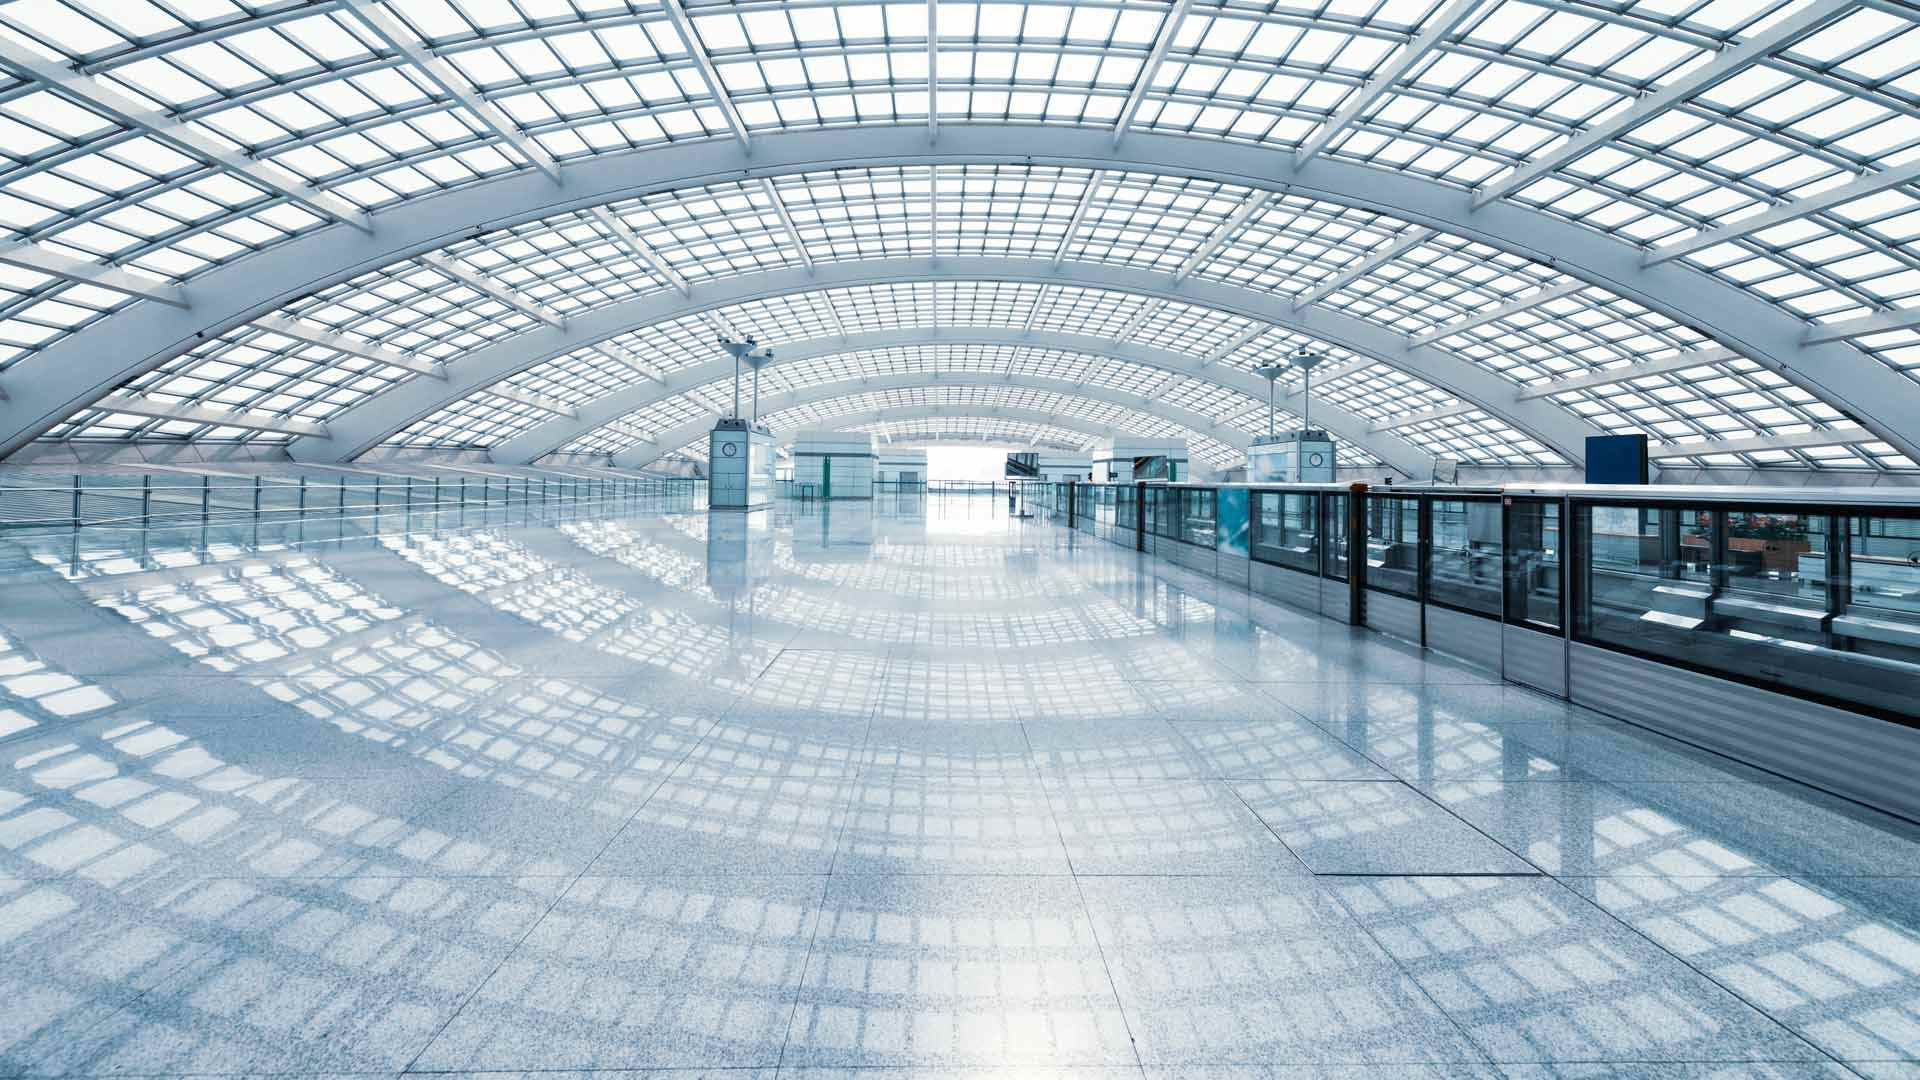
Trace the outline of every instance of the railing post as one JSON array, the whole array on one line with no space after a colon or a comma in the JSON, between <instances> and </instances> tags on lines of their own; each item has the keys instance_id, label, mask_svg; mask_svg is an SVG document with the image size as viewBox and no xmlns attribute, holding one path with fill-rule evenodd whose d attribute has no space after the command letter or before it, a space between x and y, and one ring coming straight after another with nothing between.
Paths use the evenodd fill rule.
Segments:
<instances>
[{"instance_id":1,"label":"railing post","mask_svg":"<svg viewBox=\"0 0 1920 1080\"><path fill-rule=\"evenodd\" d=\"M142 475L141 515L141 527L144 534L151 526L151 475Z\"/></svg>"},{"instance_id":2,"label":"railing post","mask_svg":"<svg viewBox=\"0 0 1920 1080\"><path fill-rule=\"evenodd\" d=\"M307 479L305 475L301 475L297 482L297 491L296 542L303 546L305 542L305 526L307 502Z\"/></svg>"},{"instance_id":3,"label":"railing post","mask_svg":"<svg viewBox=\"0 0 1920 1080\"><path fill-rule=\"evenodd\" d=\"M260 541L260 521L262 502L263 478L257 474L253 481L252 504L252 523L251 528L252 546L258 549Z\"/></svg>"},{"instance_id":4,"label":"railing post","mask_svg":"<svg viewBox=\"0 0 1920 1080\"><path fill-rule=\"evenodd\" d=\"M82 485L82 476L75 473L72 477L71 494L71 525L73 530L77 532L81 527Z\"/></svg>"}]
</instances>

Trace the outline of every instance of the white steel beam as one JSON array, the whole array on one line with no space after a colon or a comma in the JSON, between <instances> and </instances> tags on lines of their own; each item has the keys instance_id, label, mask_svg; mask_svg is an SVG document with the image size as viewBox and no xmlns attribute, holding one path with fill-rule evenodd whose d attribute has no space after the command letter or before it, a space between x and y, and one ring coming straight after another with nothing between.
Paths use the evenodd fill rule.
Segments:
<instances>
[{"instance_id":1,"label":"white steel beam","mask_svg":"<svg viewBox=\"0 0 1920 1080\"><path fill-rule=\"evenodd\" d=\"M602 205L589 209L589 215L622 246L649 268L656 277L670 285L683 296L690 295L691 290L688 281L678 273L641 238L618 217ZM771 193L771 182L763 181ZM810 259L806 265L812 268Z\"/></svg>"},{"instance_id":2,"label":"white steel beam","mask_svg":"<svg viewBox=\"0 0 1920 1080\"><path fill-rule=\"evenodd\" d=\"M373 231L368 215L347 201L316 188L297 175L268 162L247 157L218 138L190 124L150 108L96 78L83 75L45 59L10 40L0 39L0 65L65 97L192 157L215 165L266 191L278 193L320 216L344 222L365 233Z\"/></svg>"},{"instance_id":3,"label":"white steel beam","mask_svg":"<svg viewBox=\"0 0 1920 1080\"><path fill-rule=\"evenodd\" d=\"M938 83L939 57L937 0L926 0L927 44L926 65L927 69L928 121L928 135L930 140L938 138Z\"/></svg>"},{"instance_id":4,"label":"white steel beam","mask_svg":"<svg viewBox=\"0 0 1920 1080\"><path fill-rule=\"evenodd\" d=\"M1103 170L1095 170L1090 176L1052 258L1053 265L1058 266L1065 260L1071 246L1081 227L1099 188L1105 183L1107 173Z\"/></svg>"},{"instance_id":5,"label":"white steel beam","mask_svg":"<svg viewBox=\"0 0 1920 1080\"><path fill-rule=\"evenodd\" d=\"M1590 286L1586 283L1574 281L1536 291L1506 304L1481 312L1461 321L1440 326L1411 338L1413 345L1428 345L1532 309L1539 306L1577 293Z\"/></svg>"},{"instance_id":6,"label":"white steel beam","mask_svg":"<svg viewBox=\"0 0 1920 1080\"><path fill-rule=\"evenodd\" d=\"M1516 396L1521 400L1549 397L1569 392L1625 383L1649 376L1677 372L1707 364L1737 359L1739 354L1723 347L1677 353L1670 356L1557 380L1520 389Z\"/></svg>"},{"instance_id":7,"label":"white steel beam","mask_svg":"<svg viewBox=\"0 0 1920 1080\"><path fill-rule=\"evenodd\" d=\"M1224 360L1243 349L1272 328L1269 324L1255 323L1246 329L1204 356L1201 361L1201 367L1204 368Z\"/></svg>"},{"instance_id":8,"label":"white steel beam","mask_svg":"<svg viewBox=\"0 0 1920 1080\"><path fill-rule=\"evenodd\" d=\"M1152 317L1165 307L1166 301L1161 299L1148 299L1142 303L1138 311L1114 336L1114 340L1126 343L1132 343L1136 334Z\"/></svg>"},{"instance_id":9,"label":"white steel beam","mask_svg":"<svg viewBox=\"0 0 1920 1080\"><path fill-rule=\"evenodd\" d=\"M1645 95L1478 190L1471 203L1475 209L1521 189L1537 179L1614 140L1658 114L1691 101L1705 91L1761 61L1855 6L1852 0L1814 0L1807 7L1719 54L1711 61Z\"/></svg>"},{"instance_id":10,"label":"white steel beam","mask_svg":"<svg viewBox=\"0 0 1920 1080\"><path fill-rule=\"evenodd\" d=\"M14 243L0 246L0 263L40 273L66 281L94 286L183 309L189 307L185 291L180 286L156 280L115 267L60 254L31 243Z\"/></svg>"},{"instance_id":11,"label":"white steel beam","mask_svg":"<svg viewBox=\"0 0 1920 1080\"><path fill-rule=\"evenodd\" d=\"M814 267L813 257L772 180L762 177L759 182L763 195L771 205L782 224L796 252L806 267L810 270Z\"/></svg>"},{"instance_id":12,"label":"white steel beam","mask_svg":"<svg viewBox=\"0 0 1920 1080\"><path fill-rule=\"evenodd\" d=\"M1451 4L1436 13L1413 39L1367 83L1358 90L1340 112L1321 125L1317 131L1302 144L1296 154L1296 165L1303 164L1322 151L1404 78L1466 20L1480 4L1481 0L1454 0Z\"/></svg>"},{"instance_id":13,"label":"white steel beam","mask_svg":"<svg viewBox=\"0 0 1920 1080\"><path fill-rule=\"evenodd\" d=\"M419 261L470 288L557 329L564 329L565 321L560 315L495 280L490 276L466 266L455 259L436 253L422 255Z\"/></svg>"},{"instance_id":14,"label":"white steel beam","mask_svg":"<svg viewBox=\"0 0 1920 1080\"><path fill-rule=\"evenodd\" d=\"M1183 281L1241 232L1251 218L1268 204L1275 195L1270 192L1254 192L1244 201L1175 272L1175 282Z\"/></svg>"},{"instance_id":15,"label":"white steel beam","mask_svg":"<svg viewBox=\"0 0 1920 1080\"><path fill-rule=\"evenodd\" d=\"M644 361L630 350L612 341L600 341L595 347L596 351L641 376L646 380L663 384L664 378L656 367Z\"/></svg>"},{"instance_id":16,"label":"white steel beam","mask_svg":"<svg viewBox=\"0 0 1920 1080\"><path fill-rule=\"evenodd\" d=\"M499 139L553 181L560 182L559 163L496 106L486 99L449 63L435 55L402 24L374 0L349 0L354 15L462 108L471 114Z\"/></svg>"},{"instance_id":17,"label":"white steel beam","mask_svg":"<svg viewBox=\"0 0 1920 1080\"><path fill-rule=\"evenodd\" d=\"M1200 361L1189 355L1152 347L1123 344L1099 337L1039 329L1030 337L1011 327L967 327L941 333L940 343L994 347L1030 346L1103 359L1165 373L1165 378L1138 395L1158 401L1165 387L1185 378L1204 378L1237 394L1244 403L1264 416L1267 384L1243 368L1217 368L1203 376ZM727 380L733 371L730 359L718 359L671 373L664 386L629 386L584 403L578 418L531 429L492 448L494 461L518 463L537 459L608 424L695 389L710 387ZM1395 435L1372 432L1369 422L1330 402L1320 401L1313 408L1316 423L1375 458L1410 473L1429 459L1425 452ZM782 345L783 364L796 365L823 358L925 343L932 340L921 330L894 329L862 333L847 341L817 338ZM941 372L925 383L979 382L1007 384L1028 373L1012 370ZM1297 416L1305 405L1298 391L1283 388L1275 404L1286 415Z\"/></svg>"},{"instance_id":18,"label":"white steel beam","mask_svg":"<svg viewBox=\"0 0 1920 1080\"><path fill-rule=\"evenodd\" d=\"M414 356L300 320L279 315L267 315L253 321L256 327L292 339L443 381L447 377L444 365L435 360Z\"/></svg>"},{"instance_id":19,"label":"white steel beam","mask_svg":"<svg viewBox=\"0 0 1920 1080\"><path fill-rule=\"evenodd\" d=\"M1152 417L1222 443L1244 453L1252 441L1246 432L1226 427L1207 415L1124 391L1042 376L1018 374L1011 381L1012 385L1100 404L1121 406L1145 417ZM761 416L770 417L784 411L811 407L887 391L920 388L930 384L915 374L891 374L871 377L857 377L814 384L797 391L761 398ZM1015 409L1025 413L1059 419L1061 414L1036 409L967 403L931 404L924 406L909 406L876 414L881 419L904 419L913 408L937 408L950 410L956 415L994 415L996 410ZM711 419L704 417L656 434L656 445L668 451L688 444L713 425ZM1005 384L985 373L954 374L935 384L969 389ZM616 455L616 464L632 465L630 455ZM838 423L845 416L829 412L822 418Z\"/></svg>"},{"instance_id":20,"label":"white steel beam","mask_svg":"<svg viewBox=\"0 0 1920 1080\"><path fill-rule=\"evenodd\" d=\"M1722 440L1701 440L1686 442L1655 444L1649 447L1649 458L1663 460L1689 457L1755 453L1857 445L1882 441L1873 433L1860 429L1814 431L1784 435Z\"/></svg>"},{"instance_id":21,"label":"white steel beam","mask_svg":"<svg viewBox=\"0 0 1920 1080\"><path fill-rule=\"evenodd\" d=\"M1806 345L1868 337L1891 332L1920 328L1920 307L1878 313L1867 316L1811 326L1804 339Z\"/></svg>"},{"instance_id":22,"label":"white steel beam","mask_svg":"<svg viewBox=\"0 0 1920 1080\"><path fill-rule=\"evenodd\" d=\"M1136 78L1113 129L1112 140L1116 146L1128 132L1137 114L1145 96L1191 7L1192 0L1174 0L1144 63Z\"/></svg>"},{"instance_id":23,"label":"white steel beam","mask_svg":"<svg viewBox=\"0 0 1920 1080\"><path fill-rule=\"evenodd\" d=\"M1387 432L1434 420L1446 419L1480 411L1480 407L1474 403L1461 401L1450 405L1421 410L1386 419L1374 424L1371 430L1375 432Z\"/></svg>"},{"instance_id":24,"label":"white steel beam","mask_svg":"<svg viewBox=\"0 0 1920 1080\"><path fill-rule=\"evenodd\" d=\"M659 0L686 48L708 90L725 118L735 138L743 149L751 146L751 136L689 17L682 0Z\"/></svg>"},{"instance_id":25,"label":"white steel beam","mask_svg":"<svg viewBox=\"0 0 1920 1080\"><path fill-rule=\"evenodd\" d=\"M168 421L190 422L291 436L324 439L329 438L326 425L266 413L166 402L133 393L113 393L92 404L96 409Z\"/></svg>"},{"instance_id":26,"label":"white steel beam","mask_svg":"<svg viewBox=\"0 0 1920 1080\"><path fill-rule=\"evenodd\" d=\"M480 222L502 229L662 190L711 183L717 176L788 176L818 171L826 161L846 167L974 163L1134 171L1293 192L1366 212L1391 214L1529 258L1551 258L1559 273L1596 283L1698 331L1857 418L1909 457L1920 459L1920 384L1846 342L1806 344L1807 322L1756 292L1673 263L1646 268L1638 245L1506 200L1470 213L1458 189L1411 173L1385 170L1323 155L1296 173L1291 150L1136 130L1117 148L1103 129L947 124L936 152L919 127L773 132L756 137L751 158L732 140L697 140L570 161L563 190L529 169L414 198L381 213L378 235L322 228L206 271L191 284L192 310L138 303L20 358L6 378L11 400L0 407L0 455L13 452L102 395L267 312L381 266L439 249ZM818 265L815 272L772 270L703 282L700 304L674 294L574 315L563 334L543 329L479 351L450 368L449 400L526 365L646 324L651 310L677 318L770 294L900 279L896 274L947 276L953 265L1066 284L1066 272L1043 256L1031 263L959 257L916 269L898 258ZM1461 396L1493 403L1491 411L1552 446L1555 425L1584 423L1556 405L1506 414L1498 385L1470 391L1488 373L1447 353L1407 347L1406 337L1322 307L1290 312L1278 298L1196 277L1176 287L1181 298L1275 323L1389 365L1403 366ZM430 414L443 384L412 379L328 420L338 444L370 445L342 433L349 417L355 430L383 428L394 416ZM1171 275L1118 274L1130 291L1166 294ZM1074 264L1073 276L1116 277L1106 264ZM1559 451L1578 461L1580 445Z\"/></svg>"},{"instance_id":27,"label":"white steel beam","mask_svg":"<svg viewBox=\"0 0 1920 1080\"><path fill-rule=\"evenodd\" d=\"M1312 290L1293 299L1293 306L1296 310L1313 305L1396 260L1433 237L1435 231L1422 227L1415 227L1400 235L1397 239L1331 277Z\"/></svg>"},{"instance_id":28,"label":"white steel beam","mask_svg":"<svg viewBox=\"0 0 1920 1080\"><path fill-rule=\"evenodd\" d=\"M506 385L496 385L487 389L486 393L496 397L502 398L559 416L571 419L578 416L577 411L571 406L552 398Z\"/></svg>"},{"instance_id":29,"label":"white steel beam","mask_svg":"<svg viewBox=\"0 0 1920 1080\"><path fill-rule=\"evenodd\" d=\"M1656 265L1726 243L1896 187L1920 181L1920 161L1898 167L1864 174L1845 184L1744 217L1724 226L1699 232L1678 241L1650 249L1645 258L1646 265Z\"/></svg>"}]
</instances>

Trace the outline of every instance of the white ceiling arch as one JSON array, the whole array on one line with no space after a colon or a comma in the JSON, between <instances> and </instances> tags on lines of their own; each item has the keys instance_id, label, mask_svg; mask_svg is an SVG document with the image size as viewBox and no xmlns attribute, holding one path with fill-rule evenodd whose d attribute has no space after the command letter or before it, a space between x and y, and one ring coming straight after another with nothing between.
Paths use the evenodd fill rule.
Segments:
<instances>
[{"instance_id":1,"label":"white ceiling arch","mask_svg":"<svg viewBox=\"0 0 1920 1080\"><path fill-rule=\"evenodd\" d=\"M1155 435L1135 423L1098 423L1093 414L1156 420L1190 437L1201 436L1243 456L1252 439L1245 433L1217 425L1212 419L1154 400L1108 389L1025 375L1016 375L1009 379L966 381L958 379L934 384L910 375L817 384L792 392L762 397L762 417L777 424L782 414L810 408L827 423L838 425L848 413L873 413L877 419L903 418L915 408L945 408L948 415L1018 415L1056 419L1072 417L1103 427L1102 437L1114 434ZM712 427L711 418L703 417L660 433L655 439L613 456L614 465L638 469L701 441ZM1052 409L1027 407L1011 399L1010 389L1034 390L1055 398L1064 407ZM1231 458L1216 454L1216 465L1233 464ZM846 409L817 408L845 403Z\"/></svg>"},{"instance_id":2,"label":"white ceiling arch","mask_svg":"<svg viewBox=\"0 0 1920 1080\"><path fill-rule=\"evenodd\" d=\"M1082 335L990 327L950 327L931 333L919 330L881 331L781 344L768 380L785 370L814 359L909 344L1027 346L1054 349L1127 362L1173 374L1203 378L1238 392L1256 406L1264 401L1265 381L1247 372L1167 350ZM717 360L673 373L661 383L645 383L601 398L571 417L557 417L497 446L489 456L499 464L525 464L565 447L601 427L615 423L641 409L731 376L731 362ZM1314 422L1334 433L1339 439L1406 473L1422 469L1430 456L1389 431L1377 431L1364 419L1323 401L1313 407ZM1297 419L1302 396L1295 392L1275 397L1283 424ZM970 381L979 377L962 372L936 374L933 381ZM1017 372L1007 372L995 378L1014 382Z\"/></svg>"},{"instance_id":3,"label":"white ceiling arch","mask_svg":"<svg viewBox=\"0 0 1920 1080\"><path fill-rule=\"evenodd\" d=\"M1260 147L1134 131L1118 143L1082 130L944 125L938 145L895 129L799 132L755 137L751 159L739 145L711 142L590 158L561 167L559 186L537 174L518 174L411 201L376 215L371 236L348 228L325 228L207 273L186 289L187 309L140 302L25 358L0 377L11 398L0 414L0 451L9 451L115 386L194 345L329 282L440 246L478 231L568 208L586 208L635 192L740 177L779 176L831 163L1033 162L1097 168L1127 168L1220 178L1267 191L1304 191L1334 203L1389 212L1425 227L1460 232L1504 250L1530 254L1583 281L1593 282L1699 328L1729 348L1785 375L1860 419L1905 455L1917 452L1908 418L1920 414L1920 385L1847 343L1810 341L1808 323L1756 294L1673 261L1644 266L1641 249L1579 225L1502 200L1472 208L1455 188L1416 176L1320 157L1296 168L1291 156ZM690 293L707 293L711 283L686 280Z\"/></svg>"},{"instance_id":4,"label":"white ceiling arch","mask_svg":"<svg viewBox=\"0 0 1920 1080\"><path fill-rule=\"evenodd\" d=\"M811 270L776 270L715 281L693 297L663 292L593 310L559 327L530 330L448 366L445 379L411 379L328 422L328 436L295 438L288 447L295 458L318 463L349 461L435 410L543 360L626 331L730 305L836 287L935 282L1004 282L1089 288L1185 304L1300 333L1416 375L1539 440L1568 462L1582 461L1585 437L1604 432L1543 398L1521 399L1518 387L1487 370L1430 346L1411 345L1403 335L1364 320L1315 306L1299 308L1255 290L1193 276L1176 282L1171 275L1110 265L1062 263L1039 259L955 257L935 259L864 260L818 266Z\"/></svg>"}]
</instances>

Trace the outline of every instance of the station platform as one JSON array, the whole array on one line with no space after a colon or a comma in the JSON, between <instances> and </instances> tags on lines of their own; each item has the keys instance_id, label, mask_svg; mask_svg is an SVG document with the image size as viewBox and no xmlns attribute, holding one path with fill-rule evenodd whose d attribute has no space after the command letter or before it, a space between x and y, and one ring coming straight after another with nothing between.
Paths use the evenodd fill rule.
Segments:
<instances>
[{"instance_id":1,"label":"station platform","mask_svg":"<svg viewBox=\"0 0 1920 1080\"><path fill-rule=\"evenodd\" d=\"M1010 519L1002 497L918 497L849 505L787 502L754 517L663 506L302 543L220 527L204 543L100 529L0 539L0 1074L370 1073L654 1069L1113 1077L1920 1077L1920 826L1545 694L1458 659L1295 608L1040 518Z\"/></svg>"}]
</instances>

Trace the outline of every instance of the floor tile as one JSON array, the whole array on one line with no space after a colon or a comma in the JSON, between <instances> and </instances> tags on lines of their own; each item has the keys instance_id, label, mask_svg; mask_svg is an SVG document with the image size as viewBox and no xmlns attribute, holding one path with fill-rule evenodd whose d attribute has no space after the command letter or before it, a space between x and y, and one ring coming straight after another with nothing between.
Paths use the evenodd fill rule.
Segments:
<instances>
[{"instance_id":1,"label":"floor tile","mask_svg":"<svg viewBox=\"0 0 1920 1080\"><path fill-rule=\"evenodd\" d=\"M1233 788L1261 819L1315 874L1535 874L1534 867L1409 786L1394 782L1270 780L1235 782Z\"/></svg>"},{"instance_id":2,"label":"floor tile","mask_svg":"<svg viewBox=\"0 0 1920 1080\"><path fill-rule=\"evenodd\" d=\"M1605 877L1571 885L1609 913L1839 1060L1920 1060L1920 991L1912 978L1920 969L1920 880L1891 878L1671 877L1657 879Z\"/></svg>"},{"instance_id":3,"label":"floor tile","mask_svg":"<svg viewBox=\"0 0 1920 1080\"><path fill-rule=\"evenodd\" d=\"M417 1070L521 1070L683 1067L742 1068L775 1066L797 995L825 885L825 878L677 877L663 875L643 878L581 878L485 980L412 1066Z\"/></svg>"},{"instance_id":4,"label":"floor tile","mask_svg":"<svg viewBox=\"0 0 1920 1080\"><path fill-rule=\"evenodd\" d=\"M1332 890L1369 933L1496 1062L1825 1061L1826 1057L1763 1014L1551 878L1397 877L1342 880Z\"/></svg>"},{"instance_id":5,"label":"floor tile","mask_svg":"<svg viewBox=\"0 0 1920 1080\"><path fill-rule=\"evenodd\" d=\"M784 1057L785 1065L1132 1065L1136 1059L1075 882L1061 877L835 877L831 885Z\"/></svg>"},{"instance_id":6,"label":"floor tile","mask_svg":"<svg viewBox=\"0 0 1920 1080\"><path fill-rule=\"evenodd\" d=\"M117 1074L219 1072L398 1071L415 1058L494 967L541 918L565 884L548 878L517 882L498 879L356 878L289 881L208 878L144 890L138 898L188 937L185 962L88 1038L95 1044L78 1071Z\"/></svg>"},{"instance_id":7,"label":"floor tile","mask_svg":"<svg viewBox=\"0 0 1920 1080\"><path fill-rule=\"evenodd\" d=\"M1208 776L1224 779L1393 780L1393 774L1318 726L1297 717L1273 716L1259 720L1175 722L1175 731L1204 763Z\"/></svg>"},{"instance_id":8,"label":"floor tile","mask_svg":"<svg viewBox=\"0 0 1920 1080\"><path fill-rule=\"evenodd\" d=\"M877 720L869 727L861 761L864 769L956 775L1026 773L1035 770L1023 726L1014 722L984 723L923 723Z\"/></svg>"},{"instance_id":9,"label":"floor tile","mask_svg":"<svg viewBox=\"0 0 1920 1080\"><path fill-rule=\"evenodd\" d=\"M1027 740L1038 768L1050 776L1075 776L1138 779L1201 778L1207 775L1206 765L1168 721L1157 719L1040 721L1025 724Z\"/></svg>"},{"instance_id":10,"label":"floor tile","mask_svg":"<svg viewBox=\"0 0 1920 1080\"><path fill-rule=\"evenodd\" d=\"M588 869L591 874L613 876L656 874L822 875L829 872L853 791L852 776L800 777L748 772L724 772L702 766L667 779L604 848Z\"/></svg>"},{"instance_id":11,"label":"floor tile","mask_svg":"<svg viewBox=\"0 0 1920 1080\"><path fill-rule=\"evenodd\" d=\"M1098 777L1047 780L1046 792L1074 871L1078 875L1218 874L1305 873L1305 868L1224 782L1208 780L1135 780Z\"/></svg>"},{"instance_id":12,"label":"floor tile","mask_svg":"<svg viewBox=\"0 0 1920 1080\"><path fill-rule=\"evenodd\" d=\"M1288 1064L1482 1062L1482 1057L1400 969L1312 879L1296 875L1237 878L1086 878L1081 884L1143 1063L1151 1067L1193 1062L1220 1064Z\"/></svg>"},{"instance_id":13,"label":"floor tile","mask_svg":"<svg viewBox=\"0 0 1920 1080\"><path fill-rule=\"evenodd\" d=\"M1068 874L1072 870L1038 775L1026 769L1017 772L933 773L916 770L901 771L877 769L863 770L854 784L833 868L836 875L1001 873L1006 874Z\"/></svg>"}]
</instances>

